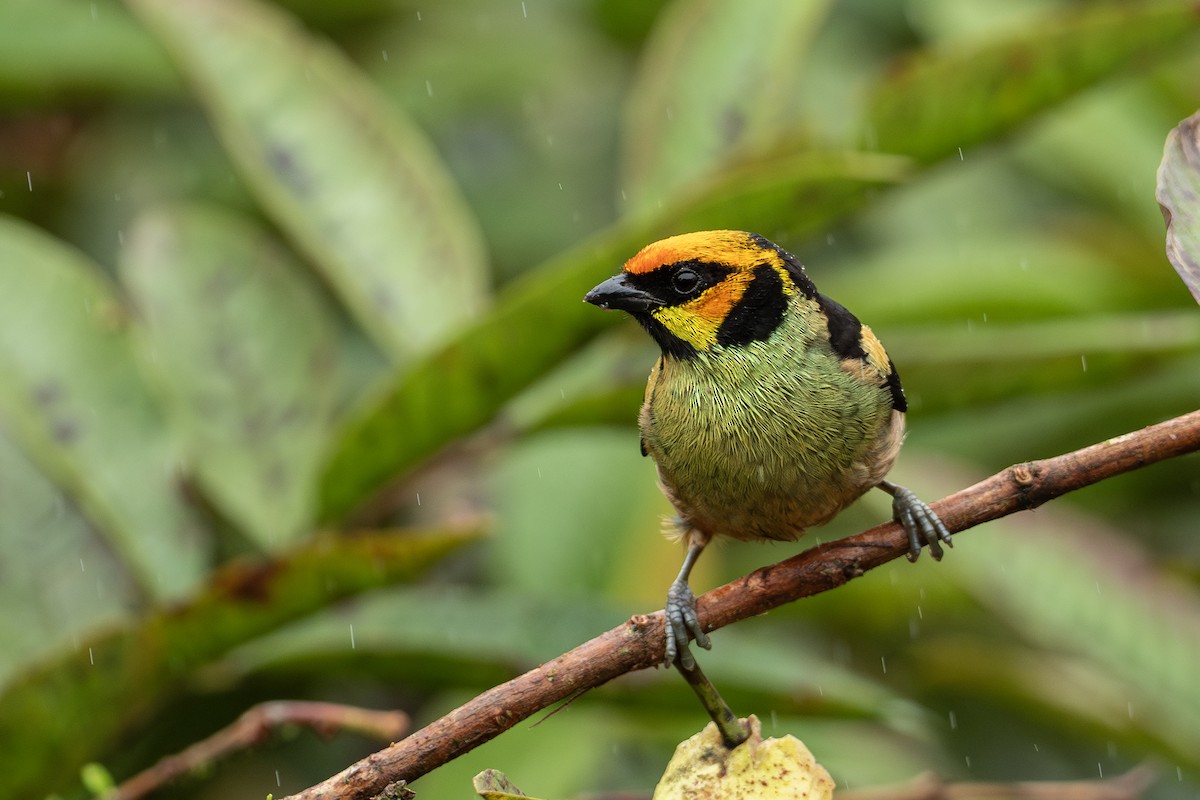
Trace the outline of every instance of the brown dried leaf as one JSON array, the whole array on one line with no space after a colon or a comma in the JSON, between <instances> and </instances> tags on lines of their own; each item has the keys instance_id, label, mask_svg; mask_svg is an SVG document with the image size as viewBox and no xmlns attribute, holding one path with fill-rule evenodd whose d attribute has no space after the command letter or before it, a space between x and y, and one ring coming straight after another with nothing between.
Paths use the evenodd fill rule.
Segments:
<instances>
[{"instance_id":1,"label":"brown dried leaf","mask_svg":"<svg viewBox=\"0 0 1200 800\"><path fill-rule=\"evenodd\" d=\"M1196 300L1200 303L1200 111L1182 122L1168 134L1164 150L1164 155L1158 171L1156 197L1167 225L1166 242L1167 256Z\"/></svg>"}]
</instances>

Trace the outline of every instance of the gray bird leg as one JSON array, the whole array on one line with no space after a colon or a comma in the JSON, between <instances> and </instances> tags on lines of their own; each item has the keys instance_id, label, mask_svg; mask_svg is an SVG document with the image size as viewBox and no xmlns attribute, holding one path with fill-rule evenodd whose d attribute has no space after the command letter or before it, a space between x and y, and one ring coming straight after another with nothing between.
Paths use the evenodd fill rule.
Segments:
<instances>
[{"instance_id":1,"label":"gray bird leg","mask_svg":"<svg viewBox=\"0 0 1200 800\"><path fill-rule=\"evenodd\" d=\"M697 559L708 542L709 537L700 535L694 530L689 533L689 545L681 570L669 589L665 608L666 624L666 642L664 663L668 666L674 664L677 658L682 667L689 670L695 667L695 661L688 644L693 638L701 648L711 649L711 642L707 634L702 630L696 611L695 597L688 584L690 573Z\"/></svg>"},{"instance_id":2,"label":"gray bird leg","mask_svg":"<svg viewBox=\"0 0 1200 800\"><path fill-rule=\"evenodd\" d=\"M918 559L923 545L928 545L932 558L940 561L943 555L942 542L951 547L953 546L951 534L934 511L910 490L887 480L879 482L878 488L893 496L893 517L906 532L909 542L908 560L914 562Z\"/></svg>"}]
</instances>

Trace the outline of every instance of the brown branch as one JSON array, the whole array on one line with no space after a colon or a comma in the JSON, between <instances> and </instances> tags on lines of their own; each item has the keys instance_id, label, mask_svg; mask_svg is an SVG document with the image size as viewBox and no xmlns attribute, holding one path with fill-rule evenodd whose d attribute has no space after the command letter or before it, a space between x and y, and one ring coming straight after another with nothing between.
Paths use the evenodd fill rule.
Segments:
<instances>
[{"instance_id":1,"label":"brown branch","mask_svg":"<svg viewBox=\"0 0 1200 800\"><path fill-rule=\"evenodd\" d=\"M395 781L411 781L482 744L540 710L633 671L657 665L663 659L663 614L639 615L547 663L482 694L401 741L371 755L325 781L288 798L292 800L367 800ZM1018 511L1033 508L1065 493L1156 462L1200 450L1200 410L1065 455L1016 465L932 505L951 531L958 532ZM818 546L708 592L698 599L698 612L704 628L709 631L770 610L791 601L833 589L907 552L907 538L896 523L886 523L851 537Z\"/></svg>"},{"instance_id":2,"label":"brown branch","mask_svg":"<svg viewBox=\"0 0 1200 800\"><path fill-rule=\"evenodd\" d=\"M139 800L175 779L211 766L217 760L236 752L249 749L265 741L274 730L290 725L311 728L323 736L330 736L339 731L348 730L386 741L395 741L409 728L409 717L401 711L379 711L331 703L295 701L273 701L255 705L243 713L233 723L178 753L165 757L152 766L122 783L106 796L110 800Z\"/></svg>"}]
</instances>

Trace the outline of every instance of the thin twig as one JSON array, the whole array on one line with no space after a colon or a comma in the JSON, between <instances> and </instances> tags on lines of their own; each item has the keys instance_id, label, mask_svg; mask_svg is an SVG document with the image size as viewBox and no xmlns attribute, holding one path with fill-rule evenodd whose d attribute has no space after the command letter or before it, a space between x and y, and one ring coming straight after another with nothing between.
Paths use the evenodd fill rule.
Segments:
<instances>
[{"instance_id":1,"label":"thin twig","mask_svg":"<svg viewBox=\"0 0 1200 800\"><path fill-rule=\"evenodd\" d=\"M677 658L674 666L693 690L716 726L726 747L732 749L747 740L751 733L747 726L742 723L721 696L716 688L702 671L698 663L693 662L691 667L683 667L681 659Z\"/></svg>"},{"instance_id":2,"label":"thin twig","mask_svg":"<svg viewBox=\"0 0 1200 800\"><path fill-rule=\"evenodd\" d=\"M287 800L366 800L396 780L413 780L484 743L545 707L631 672L657 665L664 657L664 621L662 612L637 616L545 664L485 692L431 724ZM951 532L959 532L1018 511L1033 508L1066 493L1156 462L1200 450L1200 410L1065 455L1016 465L932 505ZM710 631L798 599L833 589L907 552L907 537L897 524L889 522L848 538L818 546L708 592L698 599L697 610L704 629Z\"/></svg>"},{"instance_id":3,"label":"thin twig","mask_svg":"<svg viewBox=\"0 0 1200 800\"><path fill-rule=\"evenodd\" d=\"M255 705L239 716L233 723L178 753L163 758L154 765L122 783L107 798L111 800L138 800L185 775L207 768L222 757L254 747L267 739L273 731L286 726L309 727L325 737L340 731L350 731L386 741L395 741L409 729L409 717L401 711L380 711L332 703L295 701L272 701Z\"/></svg>"}]
</instances>

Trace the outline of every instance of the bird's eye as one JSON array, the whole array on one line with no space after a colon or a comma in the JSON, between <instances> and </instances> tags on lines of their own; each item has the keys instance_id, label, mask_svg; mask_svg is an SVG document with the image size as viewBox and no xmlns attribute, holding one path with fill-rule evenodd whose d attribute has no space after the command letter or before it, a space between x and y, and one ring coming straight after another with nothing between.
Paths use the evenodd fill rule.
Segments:
<instances>
[{"instance_id":1,"label":"bird's eye","mask_svg":"<svg viewBox=\"0 0 1200 800\"><path fill-rule=\"evenodd\" d=\"M672 276L671 280L673 289L680 294L688 294L694 291L700 285L700 277L694 270L683 268L676 271Z\"/></svg>"}]
</instances>

